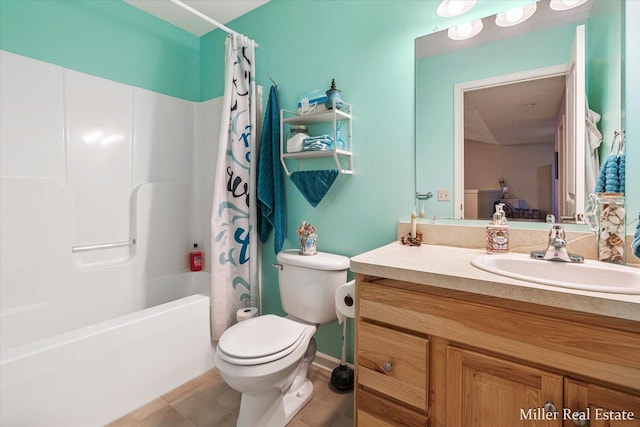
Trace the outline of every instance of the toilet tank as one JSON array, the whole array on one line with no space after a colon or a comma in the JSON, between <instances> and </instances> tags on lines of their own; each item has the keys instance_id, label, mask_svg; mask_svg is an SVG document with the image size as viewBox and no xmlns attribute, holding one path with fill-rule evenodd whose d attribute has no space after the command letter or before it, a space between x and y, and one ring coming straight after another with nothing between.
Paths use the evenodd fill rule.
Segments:
<instances>
[{"instance_id":1,"label":"toilet tank","mask_svg":"<svg viewBox=\"0 0 640 427\"><path fill-rule=\"evenodd\" d=\"M331 322L337 318L335 308L335 292L337 287L347 282L347 273L350 263L349 257L322 252L318 252L314 255L300 255L297 249L280 251L277 256L279 271L278 275L280 295L282 306L286 313L296 318L312 323L321 324Z\"/></svg>"}]
</instances>

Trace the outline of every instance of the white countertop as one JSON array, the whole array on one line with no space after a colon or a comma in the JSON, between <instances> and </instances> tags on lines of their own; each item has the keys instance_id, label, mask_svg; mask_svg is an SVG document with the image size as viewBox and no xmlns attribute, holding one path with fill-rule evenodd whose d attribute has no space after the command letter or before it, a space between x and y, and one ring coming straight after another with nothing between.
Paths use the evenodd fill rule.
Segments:
<instances>
[{"instance_id":1,"label":"white countertop","mask_svg":"<svg viewBox=\"0 0 640 427\"><path fill-rule=\"evenodd\" d=\"M560 308L630 320L640 321L640 295L628 295L585 291L544 285L531 282L513 279L484 271L469 264L473 257L484 254L483 250L423 244L418 247L405 246L398 242L394 242L351 258L350 268L353 272L449 289ZM528 257L524 254L510 253L506 256Z\"/></svg>"}]
</instances>

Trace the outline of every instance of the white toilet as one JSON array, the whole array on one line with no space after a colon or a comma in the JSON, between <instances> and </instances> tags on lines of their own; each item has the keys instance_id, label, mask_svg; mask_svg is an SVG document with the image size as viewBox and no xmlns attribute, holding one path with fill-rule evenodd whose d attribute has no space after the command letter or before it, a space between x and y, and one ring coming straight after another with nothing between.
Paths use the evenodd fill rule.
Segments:
<instances>
[{"instance_id":1,"label":"white toilet","mask_svg":"<svg viewBox=\"0 0 640 427\"><path fill-rule=\"evenodd\" d=\"M337 287L345 283L350 262L348 257L320 252L312 256L299 255L297 249L281 251L277 256L279 288L282 306L288 317L282 317L269 314L249 319L232 326L222 334L216 350L215 364L228 385L242 394L237 427L284 427L310 399L313 392L313 385L307 378L308 367L315 357L316 345L313 335L318 325L336 320L335 293Z\"/></svg>"}]
</instances>

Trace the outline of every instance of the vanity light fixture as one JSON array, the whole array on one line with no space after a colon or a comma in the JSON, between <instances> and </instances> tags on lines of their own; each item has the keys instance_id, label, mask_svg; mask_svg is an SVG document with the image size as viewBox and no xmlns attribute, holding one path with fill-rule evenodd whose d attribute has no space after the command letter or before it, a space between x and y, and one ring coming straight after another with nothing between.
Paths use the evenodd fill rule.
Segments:
<instances>
[{"instance_id":1,"label":"vanity light fixture","mask_svg":"<svg viewBox=\"0 0 640 427\"><path fill-rule=\"evenodd\" d=\"M463 40L471 38L478 34L483 29L483 24L481 18L473 21L462 24L448 29L448 35L450 39L455 40Z\"/></svg>"},{"instance_id":2,"label":"vanity light fixture","mask_svg":"<svg viewBox=\"0 0 640 427\"><path fill-rule=\"evenodd\" d=\"M497 26L506 27L516 25L521 23L525 21L531 17L536 12L537 8L536 3L531 3L524 6L517 7L497 14L495 22Z\"/></svg>"},{"instance_id":3,"label":"vanity light fixture","mask_svg":"<svg viewBox=\"0 0 640 427\"><path fill-rule=\"evenodd\" d=\"M589 0L550 0L550 9L557 11L562 11L574 8L579 6L587 2Z\"/></svg>"},{"instance_id":4,"label":"vanity light fixture","mask_svg":"<svg viewBox=\"0 0 640 427\"><path fill-rule=\"evenodd\" d=\"M444 17L452 17L460 15L466 12L472 8L476 4L476 0L442 0L441 4L437 7L437 15Z\"/></svg>"}]
</instances>

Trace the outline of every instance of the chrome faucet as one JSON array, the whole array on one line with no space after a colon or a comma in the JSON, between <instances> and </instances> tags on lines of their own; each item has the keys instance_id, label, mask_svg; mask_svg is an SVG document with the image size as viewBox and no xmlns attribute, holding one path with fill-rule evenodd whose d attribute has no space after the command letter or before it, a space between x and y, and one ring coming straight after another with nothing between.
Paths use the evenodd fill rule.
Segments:
<instances>
[{"instance_id":1,"label":"chrome faucet","mask_svg":"<svg viewBox=\"0 0 640 427\"><path fill-rule=\"evenodd\" d=\"M579 255L571 254L567 251L565 237L564 226L561 224L554 223L549 233L548 246L545 251L531 251L531 257L535 259L539 259L553 261L581 263L584 261L584 257Z\"/></svg>"}]
</instances>

